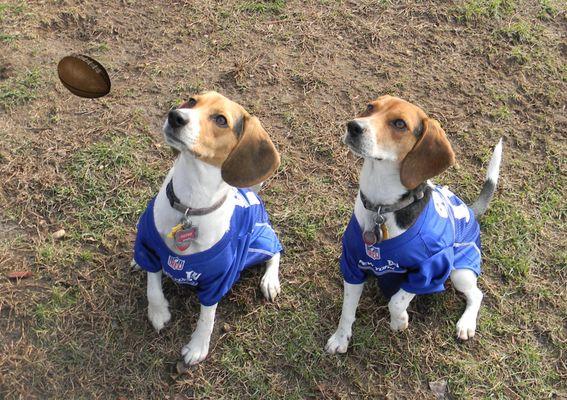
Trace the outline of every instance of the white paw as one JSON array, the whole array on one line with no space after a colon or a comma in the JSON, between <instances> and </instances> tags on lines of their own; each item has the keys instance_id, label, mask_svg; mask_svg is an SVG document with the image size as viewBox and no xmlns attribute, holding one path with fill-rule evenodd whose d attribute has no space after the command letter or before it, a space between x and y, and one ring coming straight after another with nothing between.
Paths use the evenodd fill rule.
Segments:
<instances>
[{"instance_id":1,"label":"white paw","mask_svg":"<svg viewBox=\"0 0 567 400\"><path fill-rule=\"evenodd\" d=\"M272 301L279 295L281 291L280 287L280 283L278 274L270 273L265 273L261 280L260 287L262 292L264 296L267 300Z\"/></svg>"},{"instance_id":2,"label":"white paw","mask_svg":"<svg viewBox=\"0 0 567 400\"><path fill-rule=\"evenodd\" d=\"M159 332L171 319L171 315L168 308L168 302L164 298L163 302L155 304L150 303L148 306L148 317L153 326L155 330Z\"/></svg>"},{"instance_id":3,"label":"white paw","mask_svg":"<svg viewBox=\"0 0 567 400\"><path fill-rule=\"evenodd\" d=\"M337 329L337 331L329 338L325 347L325 351L330 354L341 353L346 353L351 336L351 333L346 332L341 329Z\"/></svg>"},{"instance_id":4,"label":"white paw","mask_svg":"<svg viewBox=\"0 0 567 400\"><path fill-rule=\"evenodd\" d=\"M186 365L194 365L201 362L207 357L209 348L209 338L203 338L199 335L195 335L187 345L182 348L182 354L184 361Z\"/></svg>"},{"instance_id":5,"label":"white paw","mask_svg":"<svg viewBox=\"0 0 567 400\"><path fill-rule=\"evenodd\" d=\"M456 327L457 333L457 337L462 340L466 340L470 339L475 336L476 326L476 315L472 315L470 314L464 313L457 323Z\"/></svg>"},{"instance_id":6,"label":"white paw","mask_svg":"<svg viewBox=\"0 0 567 400\"><path fill-rule=\"evenodd\" d=\"M398 331L402 331L408 328L409 324L409 316L406 310L403 313L397 316L391 316L390 325L391 329L396 332Z\"/></svg>"}]
</instances>

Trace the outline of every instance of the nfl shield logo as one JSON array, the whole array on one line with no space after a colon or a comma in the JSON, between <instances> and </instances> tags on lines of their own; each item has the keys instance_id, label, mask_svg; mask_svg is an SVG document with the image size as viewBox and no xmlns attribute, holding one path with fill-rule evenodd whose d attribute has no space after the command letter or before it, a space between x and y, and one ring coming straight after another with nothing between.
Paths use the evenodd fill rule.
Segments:
<instances>
[{"instance_id":1,"label":"nfl shield logo","mask_svg":"<svg viewBox=\"0 0 567 400\"><path fill-rule=\"evenodd\" d=\"M172 257L171 254L168 258L168 266L173 269L176 270L182 270L185 262L185 260L183 260L177 257Z\"/></svg>"},{"instance_id":2,"label":"nfl shield logo","mask_svg":"<svg viewBox=\"0 0 567 400\"><path fill-rule=\"evenodd\" d=\"M366 245L365 243L366 253L371 259L375 260L379 260L380 258L380 248L373 245Z\"/></svg>"}]
</instances>

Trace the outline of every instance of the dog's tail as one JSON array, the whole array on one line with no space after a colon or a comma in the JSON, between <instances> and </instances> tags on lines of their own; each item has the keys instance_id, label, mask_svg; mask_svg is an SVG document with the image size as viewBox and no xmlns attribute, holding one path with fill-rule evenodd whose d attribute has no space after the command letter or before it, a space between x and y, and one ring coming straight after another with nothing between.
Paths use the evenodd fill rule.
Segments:
<instances>
[{"instance_id":1,"label":"dog's tail","mask_svg":"<svg viewBox=\"0 0 567 400\"><path fill-rule=\"evenodd\" d=\"M495 192L499 174L502 155L502 137L495 147L489 163L486 178L480 194L478 198L471 206L475 216L477 217L483 215L487 209L490 202Z\"/></svg>"}]
</instances>

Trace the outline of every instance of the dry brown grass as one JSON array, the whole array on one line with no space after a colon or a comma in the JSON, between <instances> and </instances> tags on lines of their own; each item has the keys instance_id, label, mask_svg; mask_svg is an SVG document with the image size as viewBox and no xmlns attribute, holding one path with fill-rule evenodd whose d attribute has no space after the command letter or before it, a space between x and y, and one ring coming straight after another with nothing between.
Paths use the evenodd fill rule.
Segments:
<instances>
[{"instance_id":1,"label":"dry brown grass","mask_svg":"<svg viewBox=\"0 0 567 400\"><path fill-rule=\"evenodd\" d=\"M566 353L565 154L565 10L559 1L470 0L466 1L256 1L146 2L128 0L97 2L10 2L0 4L0 377L0 398L380 398L433 398L427 382L445 378L453 398L558 398L566 395ZM339 319L341 284L337 263L340 236L351 212L359 163L340 143L342 124L364 106L367 100L383 93L398 95L418 104L441 121L457 152L459 165L439 179L469 200L477 193L491 147L503 134L506 144L500 191L483 223L485 264L480 285L486 294L477 337L465 345L454 340L454 325L465 304L451 289L442 295L421 297L410 306L410 330L397 336L386 327L387 307L372 285L366 289L347 356L324 355L323 345ZM173 373L180 348L187 341L199 307L190 290L165 284L174 320L162 334L155 334L146 319L144 277L128 270L136 218L157 189L173 158L159 136L162 119L171 105L201 89L216 89L251 109L267 127L282 154L282 166L262 194L287 250L282 264L283 294L275 304L264 303L258 290L259 272L249 272L221 304L209 359L182 377ZM57 82L56 61L71 52L88 53L108 67L113 84L112 94L98 101L73 97ZM33 278L16 282L4 278L12 270L33 270ZM54 241L50 234L63 227L68 233L64 240Z\"/></svg>"}]
</instances>

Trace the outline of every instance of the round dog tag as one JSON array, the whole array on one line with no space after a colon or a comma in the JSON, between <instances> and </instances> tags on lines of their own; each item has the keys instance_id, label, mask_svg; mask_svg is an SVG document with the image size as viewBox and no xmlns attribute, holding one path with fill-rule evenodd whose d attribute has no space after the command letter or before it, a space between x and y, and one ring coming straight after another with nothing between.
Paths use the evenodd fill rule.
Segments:
<instances>
[{"instance_id":1,"label":"round dog tag","mask_svg":"<svg viewBox=\"0 0 567 400\"><path fill-rule=\"evenodd\" d=\"M192 241L196 239L198 235L197 227L190 227L177 231L174 235L174 244L177 248L177 249L181 251L185 251L190 245Z\"/></svg>"},{"instance_id":2,"label":"round dog tag","mask_svg":"<svg viewBox=\"0 0 567 400\"><path fill-rule=\"evenodd\" d=\"M363 234L363 240L366 245L372 245L376 243L377 242L377 238L375 233L372 231L365 231Z\"/></svg>"}]
</instances>

